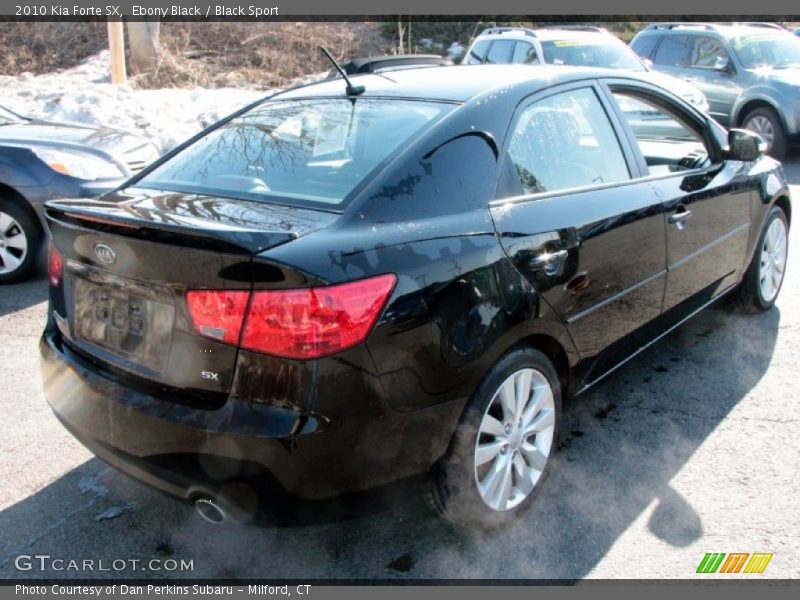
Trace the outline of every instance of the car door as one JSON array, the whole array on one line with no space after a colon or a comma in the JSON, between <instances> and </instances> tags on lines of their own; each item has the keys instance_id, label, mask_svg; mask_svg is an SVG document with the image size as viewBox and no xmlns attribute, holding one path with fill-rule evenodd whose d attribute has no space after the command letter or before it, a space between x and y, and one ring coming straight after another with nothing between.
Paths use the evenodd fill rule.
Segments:
<instances>
[{"instance_id":1,"label":"car door","mask_svg":"<svg viewBox=\"0 0 800 600\"><path fill-rule=\"evenodd\" d=\"M517 268L564 321L582 357L590 363L611 366L625 356L626 342L641 325L659 317L665 285L666 261L665 219L662 204L649 184L636 178L641 174L631 155L629 142L618 134L619 123L596 81L556 88L530 98L517 109L505 143L500 181L491 212L502 246Z\"/></svg>"},{"instance_id":2,"label":"car door","mask_svg":"<svg viewBox=\"0 0 800 600\"><path fill-rule=\"evenodd\" d=\"M717 37L706 35L693 35L693 43L690 53L689 65L684 73L684 78L698 86L705 95L709 103L709 113L721 123L727 124L735 104L741 92L741 87L737 81L736 70L732 59L721 40Z\"/></svg>"},{"instance_id":3,"label":"car door","mask_svg":"<svg viewBox=\"0 0 800 600\"><path fill-rule=\"evenodd\" d=\"M671 311L677 319L706 303L737 282L743 269L749 235L751 188L742 163L724 161L705 118L678 99L648 87L628 82L611 83L609 87L621 116L649 175L646 180L664 204L667 217L667 270L664 311Z\"/></svg>"}]
</instances>

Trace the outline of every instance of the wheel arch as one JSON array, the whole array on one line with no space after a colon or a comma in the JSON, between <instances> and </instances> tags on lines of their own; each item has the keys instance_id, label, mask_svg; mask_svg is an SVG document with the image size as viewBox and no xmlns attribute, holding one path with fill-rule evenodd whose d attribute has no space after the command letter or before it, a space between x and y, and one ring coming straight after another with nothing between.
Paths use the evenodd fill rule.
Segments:
<instances>
[{"instance_id":1,"label":"wheel arch","mask_svg":"<svg viewBox=\"0 0 800 600\"><path fill-rule=\"evenodd\" d=\"M786 216L788 225L791 226L791 203L788 197L784 195L781 195L776 198L773 204L775 206L777 206L782 209Z\"/></svg>"},{"instance_id":2,"label":"wheel arch","mask_svg":"<svg viewBox=\"0 0 800 600\"><path fill-rule=\"evenodd\" d=\"M784 131L787 132L787 123L783 113L776 104L764 98L759 97L748 100L737 109L735 117L732 121L738 127L742 126L747 115L753 111L760 108L767 108L773 110L776 114Z\"/></svg>"},{"instance_id":3,"label":"wheel arch","mask_svg":"<svg viewBox=\"0 0 800 600\"><path fill-rule=\"evenodd\" d=\"M37 224L42 232L44 232L44 228L41 219L32 205L25 196L13 187L1 181L0 182L0 199L4 199L7 198L18 201L19 206L28 213Z\"/></svg>"},{"instance_id":4,"label":"wheel arch","mask_svg":"<svg viewBox=\"0 0 800 600\"><path fill-rule=\"evenodd\" d=\"M561 389L562 398L569 392L570 378L571 371L570 360L566 350L560 342L555 338L547 334L541 333L536 333L527 336L519 340L506 351L504 355L518 349L525 348L529 348L537 350L543 353L553 365L557 372Z\"/></svg>"}]
</instances>

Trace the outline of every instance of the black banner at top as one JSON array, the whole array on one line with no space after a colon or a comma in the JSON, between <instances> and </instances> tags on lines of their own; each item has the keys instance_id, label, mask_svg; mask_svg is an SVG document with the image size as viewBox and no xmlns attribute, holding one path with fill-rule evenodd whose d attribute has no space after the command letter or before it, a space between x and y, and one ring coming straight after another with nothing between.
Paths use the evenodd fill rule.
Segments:
<instances>
[{"instance_id":1,"label":"black banner at top","mask_svg":"<svg viewBox=\"0 0 800 600\"><path fill-rule=\"evenodd\" d=\"M483 15L577 17L591 17L596 21L621 15L645 17L649 20L691 16L693 21L702 18L719 20L720 16L753 19L791 16L800 12L796 0L711 0L699 3L695 0L673 0L668 3L637 0L607 0L601 4L593 0L564 0L557 2L514 0L494 0L490 2L474 0L403 0L399 2L378 3L372 0L228 0L37 0L4 0L0 7L0 17L23 20L98 20L112 18L156 19L168 21L195 20L246 20L379 19L392 18L396 15L413 16L461 17Z\"/></svg>"}]
</instances>

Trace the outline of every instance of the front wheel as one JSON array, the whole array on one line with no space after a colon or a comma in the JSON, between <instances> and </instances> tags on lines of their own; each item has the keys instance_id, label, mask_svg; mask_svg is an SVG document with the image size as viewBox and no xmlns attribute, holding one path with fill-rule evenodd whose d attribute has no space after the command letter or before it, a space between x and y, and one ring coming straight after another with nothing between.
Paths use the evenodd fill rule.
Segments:
<instances>
[{"instance_id":1,"label":"front wheel","mask_svg":"<svg viewBox=\"0 0 800 600\"><path fill-rule=\"evenodd\" d=\"M773 109L764 107L756 109L747 114L743 121L743 127L760 135L767 145L767 154L779 160L785 156L787 149L787 142L781 121L777 113Z\"/></svg>"},{"instance_id":2,"label":"front wheel","mask_svg":"<svg viewBox=\"0 0 800 600\"><path fill-rule=\"evenodd\" d=\"M35 269L42 239L41 229L35 217L12 200L0 198L0 284L6 284L21 281L29 277Z\"/></svg>"},{"instance_id":3,"label":"front wheel","mask_svg":"<svg viewBox=\"0 0 800 600\"><path fill-rule=\"evenodd\" d=\"M512 351L498 361L475 392L462 416L447 454L435 469L432 493L435 507L444 518L461 527L486 530L506 525L519 517L535 496L551 467L551 455L555 449L561 410L561 392L558 376L552 364L545 355L535 349L525 348Z\"/></svg>"},{"instance_id":4,"label":"front wheel","mask_svg":"<svg viewBox=\"0 0 800 600\"><path fill-rule=\"evenodd\" d=\"M746 312L759 312L769 310L776 301L784 279L788 256L788 223L784 211L775 205L769 212L751 263L740 285L734 295L735 304Z\"/></svg>"}]
</instances>

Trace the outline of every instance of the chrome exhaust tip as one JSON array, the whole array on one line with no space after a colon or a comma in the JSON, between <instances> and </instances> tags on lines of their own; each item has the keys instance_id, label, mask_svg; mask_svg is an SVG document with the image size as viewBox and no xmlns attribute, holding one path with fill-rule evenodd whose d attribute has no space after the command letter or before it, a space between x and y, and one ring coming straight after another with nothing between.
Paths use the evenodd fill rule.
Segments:
<instances>
[{"instance_id":1,"label":"chrome exhaust tip","mask_svg":"<svg viewBox=\"0 0 800 600\"><path fill-rule=\"evenodd\" d=\"M205 520L214 524L219 524L225 521L226 517L226 514L222 507L211 498L205 497L195 500L195 508L198 514Z\"/></svg>"}]
</instances>

